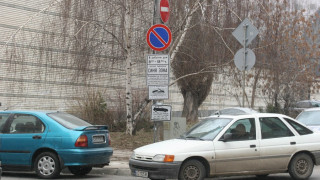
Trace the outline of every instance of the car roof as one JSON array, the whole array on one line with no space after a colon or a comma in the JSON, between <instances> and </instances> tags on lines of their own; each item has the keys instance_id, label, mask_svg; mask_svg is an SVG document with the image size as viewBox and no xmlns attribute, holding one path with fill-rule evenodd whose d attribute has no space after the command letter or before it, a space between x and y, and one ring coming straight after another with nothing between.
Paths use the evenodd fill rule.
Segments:
<instances>
[{"instance_id":1,"label":"car roof","mask_svg":"<svg viewBox=\"0 0 320 180\"><path fill-rule=\"evenodd\" d=\"M211 115L223 115L221 114L230 115L240 115L249 114L258 113L258 112L254 110L249 108L237 107L228 107L230 108L225 108L217 111L213 114Z\"/></svg>"},{"instance_id":2,"label":"car roof","mask_svg":"<svg viewBox=\"0 0 320 180\"><path fill-rule=\"evenodd\" d=\"M303 110L305 111L320 111L320 107L315 107L313 108L309 108Z\"/></svg>"},{"instance_id":3,"label":"car roof","mask_svg":"<svg viewBox=\"0 0 320 180\"><path fill-rule=\"evenodd\" d=\"M28 114L33 113L37 114L41 114L45 113L43 114L49 113L58 112L60 111L48 110L3 110L5 111L0 111L2 113L26 113Z\"/></svg>"},{"instance_id":4,"label":"car roof","mask_svg":"<svg viewBox=\"0 0 320 180\"><path fill-rule=\"evenodd\" d=\"M234 118L238 119L242 118L257 117L289 117L287 116L282 114L272 113L252 113L250 114L244 114L238 115L240 114L232 115L228 115L224 114L220 115L212 115L208 117L212 117L229 118Z\"/></svg>"},{"instance_id":5,"label":"car roof","mask_svg":"<svg viewBox=\"0 0 320 180\"><path fill-rule=\"evenodd\" d=\"M320 102L320 101L316 100L302 100L300 101L299 101L296 103L301 102Z\"/></svg>"}]
</instances>

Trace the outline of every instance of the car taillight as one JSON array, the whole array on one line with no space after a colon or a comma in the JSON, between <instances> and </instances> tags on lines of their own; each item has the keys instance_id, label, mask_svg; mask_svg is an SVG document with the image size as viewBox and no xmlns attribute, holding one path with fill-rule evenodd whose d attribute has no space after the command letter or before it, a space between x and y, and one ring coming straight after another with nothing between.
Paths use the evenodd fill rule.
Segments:
<instances>
[{"instance_id":1,"label":"car taillight","mask_svg":"<svg viewBox=\"0 0 320 180\"><path fill-rule=\"evenodd\" d=\"M111 140L109 132L108 134L108 138L109 146L111 146Z\"/></svg>"},{"instance_id":2,"label":"car taillight","mask_svg":"<svg viewBox=\"0 0 320 180\"><path fill-rule=\"evenodd\" d=\"M86 135L81 135L77 140L75 143L75 147L88 147L88 139Z\"/></svg>"}]
</instances>

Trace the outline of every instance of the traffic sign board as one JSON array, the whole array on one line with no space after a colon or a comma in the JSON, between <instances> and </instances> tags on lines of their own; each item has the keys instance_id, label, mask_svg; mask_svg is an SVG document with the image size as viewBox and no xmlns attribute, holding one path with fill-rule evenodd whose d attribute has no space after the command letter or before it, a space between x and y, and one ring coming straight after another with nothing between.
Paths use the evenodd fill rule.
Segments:
<instances>
[{"instance_id":1,"label":"traffic sign board","mask_svg":"<svg viewBox=\"0 0 320 180\"><path fill-rule=\"evenodd\" d=\"M157 121L170 121L171 119L171 106L169 105L153 105L152 108L151 119Z\"/></svg>"},{"instance_id":2,"label":"traffic sign board","mask_svg":"<svg viewBox=\"0 0 320 180\"><path fill-rule=\"evenodd\" d=\"M170 46L172 38L171 32L169 28L166 26L162 24L158 24L154 25L148 30L147 35L147 42L148 44L153 50L158 51L162 51L166 49Z\"/></svg>"},{"instance_id":3,"label":"traffic sign board","mask_svg":"<svg viewBox=\"0 0 320 180\"><path fill-rule=\"evenodd\" d=\"M243 48L239 50L238 50L236 54L235 55L234 59L236 67L241 71L244 71L249 70L254 66L256 58L254 53L251 49L245 48L247 49Z\"/></svg>"},{"instance_id":4,"label":"traffic sign board","mask_svg":"<svg viewBox=\"0 0 320 180\"><path fill-rule=\"evenodd\" d=\"M147 73L146 71L147 77L147 84L148 86L152 85L156 86L161 85L168 85L169 83L170 62L170 58L169 55L161 54L153 54L147 56Z\"/></svg>"},{"instance_id":5,"label":"traffic sign board","mask_svg":"<svg viewBox=\"0 0 320 180\"><path fill-rule=\"evenodd\" d=\"M151 54L153 55L148 55L147 58L147 64L160 65L164 65L169 64L169 55L165 54Z\"/></svg>"},{"instance_id":6,"label":"traffic sign board","mask_svg":"<svg viewBox=\"0 0 320 180\"><path fill-rule=\"evenodd\" d=\"M170 14L169 8L169 4L168 0L161 0L160 3L160 16L163 23L167 22L169 18Z\"/></svg>"},{"instance_id":7,"label":"traffic sign board","mask_svg":"<svg viewBox=\"0 0 320 180\"><path fill-rule=\"evenodd\" d=\"M169 72L169 65L148 65L147 70L148 75L151 74L168 74Z\"/></svg>"},{"instance_id":8,"label":"traffic sign board","mask_svg":"<svg viewBox=\"0 0 320 180\"><path fill-rule=\"evenodd\" d=\"M149 99L152 100L160 100L169 99L169 87L167 86L148 86L149 90Z\"/></svg>"},{"instance_id":9,"label":"traffic sign board","mask_svg":"<svg viewBox=\"0 0 320 180\"><path fill-rule=\"evenodd\" d=\"M255 39L255 38L259 33L258 29L251 23L249 19L245 18L241 23L232 33L232 34L241 44L241 45L246 47L246 46L250 44L253 39Z\"/></svg>"}]
</instances>

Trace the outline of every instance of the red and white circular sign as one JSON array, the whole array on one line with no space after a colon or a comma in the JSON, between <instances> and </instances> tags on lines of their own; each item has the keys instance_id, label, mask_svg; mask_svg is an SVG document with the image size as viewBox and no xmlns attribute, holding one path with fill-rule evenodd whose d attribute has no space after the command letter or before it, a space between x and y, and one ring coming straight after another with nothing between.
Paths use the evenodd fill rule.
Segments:
<instances>
[{"instance_id":1,"label":"red and white circular sign","mask_svg":"<svg viewBox=\"0 0 320 180\"><path fill-rule=\"evenodd\" d=\"M169 4L168 0L161 0L160 3L160 16L163 23L167 22L169 18L170 14L169 8Z\"/></svg>"}]
</instances>

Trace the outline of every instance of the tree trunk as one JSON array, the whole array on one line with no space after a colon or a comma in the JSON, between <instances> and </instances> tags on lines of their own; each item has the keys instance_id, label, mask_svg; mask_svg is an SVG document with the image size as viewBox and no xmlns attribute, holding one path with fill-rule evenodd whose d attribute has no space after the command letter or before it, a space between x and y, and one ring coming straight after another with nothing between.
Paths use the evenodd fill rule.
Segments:
<instances>
[{"instance_id":1,"label":"tree trunk","mask_svg":"<svg viewBox=\"0 0 320 180\"><path fill-rule=\"evenodd\" d=\"M193 93L189 91L185 93L184 98L184 105L182 115L182 117L186 117L186 120L189 121L194 121L198 120L198 107L199 109L198 101L198 97L196 95L192 94Z\"/></svg>"},{"instance_id":2,"label":"tree trunk","mask_svg":"<svg viewBox=\"0 0 320 180\"><path fill-rule=\"evenodd\" d=\"M251 106L249 106L253 109L255 105L255 101L257 86L258 80L260 79L261 69L262 68L259 68L257 73L254 78L254 83L252 89L251 104Z\"/></svg>"},{"instance_id":3,"label":"tree trunk","mask_svg":"<svg viewBox=\"0 0 320 180\"><path fill-rule=\"evenodd\" d=\"M126 134L127 134L133 135L132 134L134 128L134 124L132 114L132 88L131 79L132 65L131 54L132 50L131 43L132 37L133 17L133 8L134 0L127 0L126 3L126 9L124 26L125 28L125 32L124 37L125 35L124 41L125 45L126 67L126 113L127 111Z\"/></svg>"}]
</instances>

